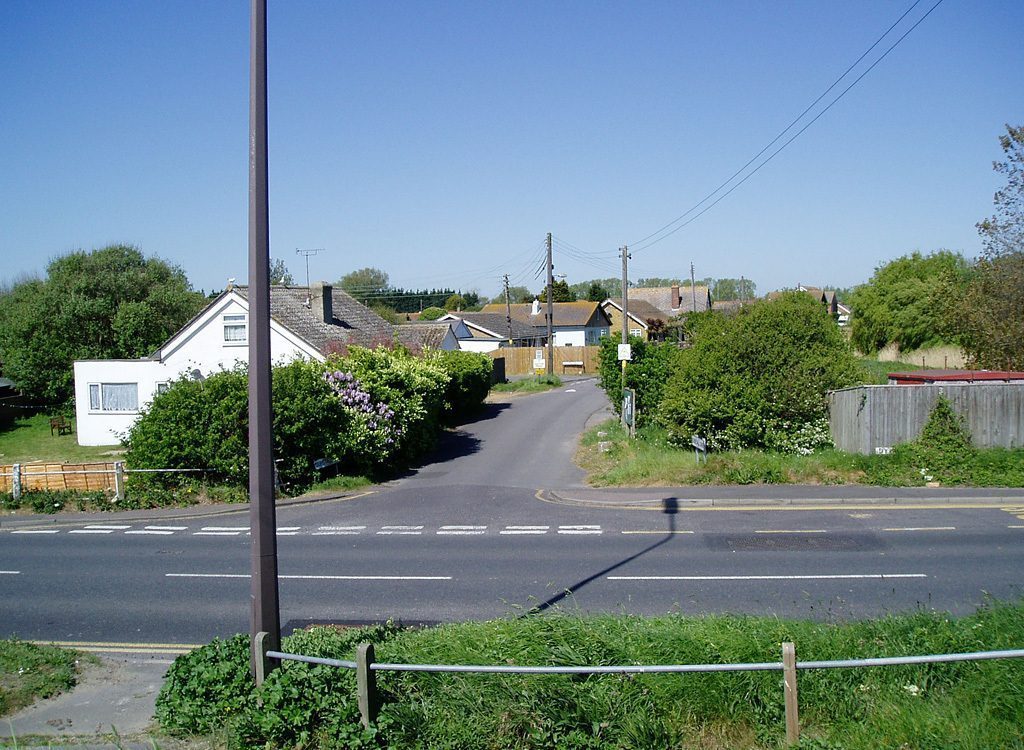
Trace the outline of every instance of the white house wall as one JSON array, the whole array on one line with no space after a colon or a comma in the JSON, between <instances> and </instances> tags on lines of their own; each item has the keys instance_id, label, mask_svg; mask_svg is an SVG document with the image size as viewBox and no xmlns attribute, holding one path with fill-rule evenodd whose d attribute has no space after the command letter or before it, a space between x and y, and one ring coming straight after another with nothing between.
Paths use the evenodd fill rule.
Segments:
<instances>
[{"instance_id":1,"label":"white house wall","mask_svg":"<svg viewBox=\"0 0 1024 750\"><path fill-rule=\"evenodd\" d=\"M196 370L204 376L248 362L248 340L236 343L224 341L224 315L246 315L246 332L248 328L247 306L243 297L233 294L207 310L176 336L161 351L162 359L118 360L87 360L75 362L76 431L79 445L117 445L137 419L140 411L127 413L90 409L89 383L138 383L139 410L149 405L155 397L159 383L167 383ZM274 363L288 362L300 358L323 360L323 355L271 320L271 356Z\"/></svg>"},{"instance_id":2,"label":"white house wall","mask_svg":"<svg viewBox=\"0 0 1024 750\"><path fill-rule=\"evenodd\" d=\"M463 339L459 341L459 348L466 351L481 353L486 353L497 350L501 345L499 341L476 339Z\"/></svg>"}]
</instances>

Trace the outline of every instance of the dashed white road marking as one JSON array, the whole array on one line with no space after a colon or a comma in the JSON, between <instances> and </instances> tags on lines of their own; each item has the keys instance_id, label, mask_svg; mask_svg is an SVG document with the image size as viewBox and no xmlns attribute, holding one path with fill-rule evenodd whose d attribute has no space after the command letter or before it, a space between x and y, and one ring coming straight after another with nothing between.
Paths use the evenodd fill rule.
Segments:
<instances>
[{"instance_id":1,"label":"dashed white road marking","mask_svg":"<svg viewBox=\"0 0 1024 750\"><path fill-rule=\"evenodd\" d=\"M131 530L125 531L125 535L173 535L175 531L166 530L146 529L144 530Z\"/></svg>"},{"instance_id":2,"label":"dashed white road marking","mask_svg":"<svg viewBox=\"0 0 1024 750\"><path fill-rule=\"evenodd\" d=\"M58 529L49 529L41 530L29 529L24 530L15 530L10 533L15 534L58 534L60 530Z\"/></svg>"},{"instance_id":3,"label":"dashed white road marking","mask_svg":"<svg viewBox=\"0 0 1024 750\"><path fill-rule=\"evenodd\" d=\"M145 527L146 530L159 531L183 531L189 528L186 526L162 526L150 525Z\"/></svg>"},{"instance_id":4,"label":"dashed white road marking","mask_svg":"<svg viewBox=\"0 0 1024 750\"><path fill-rule=\"evenodd\" d=\"M855 574L757 575L733 576L724 575L692 576L608 576L607 580L634 581L754 581L777 580L831 580L870 579L874 580L889 579L928 578L927 574L919 573L878 573L874 574Z\"/></svg>"},{"instance_id":5,"label":"dashed white road marking","mask_svg":"<svg viewBox=\"0 0 1024 750\"><path fill-rule=\"evenodd\" d=\"M914 527L892 528L886 528L882 530L886 532L905 532L928 531L949 531L956 530L956 527L949 526L947 527Z\"/></svg>"},{"instance_id":6,"label":"dashed white road marking","mask_svg":"<svg viewBox=\"0 0 1024 750\"><path fill-rule=\"evenodd\" d=\"M548 526L535 526L509 525L499 532L500 535L541 535L546 534L550 527Z\"/></svg>"},{"instance_id":7,"label":"dashed white road marking","mask_svg":"<svg viewBox=\"0 0 1024 750\"><path fill-rule=\"evenodd\" d=\"M75 529L68 532L70 534L112 534L114 531L114 529L99 529L88 528L84 529Z\"/></svg>"},{"instance_id":8,"label":"dashed white road marking","mask_svg":"<svg viewBox=\"0 0 1024 750\"><path fill-rule=\"evenodd\" d=\"M436 533L439 535L481 535L486 534L487 526L461 525L447 525L441 527Z\"/></svg>"},{"instance_id":9,"label":"dashed white road marking","mask_svg":"<svg viewBox=\"0 0 1024 750\"><path fill-rule=\"evenodd\" d=\"M358 581L362 580L371 581L446 581L453 580L453 576L413 576L391 575L279 575L278 579L303 580L349 580ZM250 574L193 573L166 573L164 577L173 578L213 578L230 579L251 578Z\"/></svg>"},{"instance_id":10,"label":"dashed white road marking","mask_svg":"<svg viewBox=\"0 0 1024 750\"><path fill-rule=\"evenodd\" d=\"M249 526L237 527L207 526L198 531L193 534L195 536L201 535L216 536L237 536L244 532L249 532Z\"/></svg>"},{"instance_id":11,"label":"dashed white road marking","mask_svg":"<svg viewBox=\"0 0 1024 750\"><path fill-rule=\"evenodd\" d=\"M626 535L650 535L673 534L694 534L695 532L691 530L624 530L619 533Z\"/></svg>"},{"instance_id":12,"label":"dashed white road marking","mask_svg":"<svg viewBox=\"0 0 1024 750\"><path fill-rule=\"evenodd\" d=\"M22 571L6 570L0 570L0 575L20 575Z\"/></svg>"},{"instance_id":13,"label":"dashed white road marking","mask_svg":"<svg viewBox=\"0 0 1024 750\"><path fill-rule=\"evenodd\" d=\"M602 528L598 525L560 525L557 531L558 534L573 535L585 535L602 534Z\"/></svg>"},{"instance_id":14,"label":"dashed white road marking","mask_svg":"<svg viewBox=\"0 0 1024 750\"><path fill-rule=\"evenodd\" d=\"M378 535L422 535L423 525L392 525L390 526L382 526L380 530L375 533Z\"/></svg>"},{"instance_id":15,"label":"dashed white road marking","mask_svg":"<svg viewBox=\"0 0 1024 750\"><path fill-rule=\"evenodd\" d=\"M364 524L357 526L320 526L318 531L312 532L311 536L334 535L358 535L367 528Z\"/></svg>"},{"instance_id":16,"label":"dashed white road marking","mask_svg":"<svg viewBox=\"0 0 1024 750\"><path fill-rule=\"evenodd\" d=\"M250 530L250 526L225 527L227 526L206 526L202 527L202 531L217 531L246 532Z\"/></svg>"},{"instance_id":17,"label":"dashed white road marking","mask_svg":"<svg viewBox=\"0 0 1024 750\"><path fill-rule=\"evenodd\" d=\"M109 530L113 531L130 529L132 525L128 524L127 525L117 524L89 524L85 526L86 529Z\"/></svg>"}]
</instances>

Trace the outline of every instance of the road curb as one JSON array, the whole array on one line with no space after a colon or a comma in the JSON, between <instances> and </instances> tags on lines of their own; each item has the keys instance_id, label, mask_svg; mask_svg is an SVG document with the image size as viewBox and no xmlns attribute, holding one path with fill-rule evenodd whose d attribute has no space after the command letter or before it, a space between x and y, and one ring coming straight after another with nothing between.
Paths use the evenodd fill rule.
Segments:
<instances>
[{"instance_id":1,"label":"road curb","mask_svg":"<svg viewBox=\"0 0 1024 750\"><path fill-rule=\"evenodd\" d=\"M0 516L0 530L25 529L75 525L121 520L142 522L146 521L191 520L243 513L249 513L250 503L241 503L217 506L198 506L179 508L165 508L73 514L56 514L52 515L38 514L23 516ZM376 485L361 491L340 493L309 497L290 498L278 501L275 506L278 510L326 502L359 498L376 491Z\"/></svg>"}]
</instances>

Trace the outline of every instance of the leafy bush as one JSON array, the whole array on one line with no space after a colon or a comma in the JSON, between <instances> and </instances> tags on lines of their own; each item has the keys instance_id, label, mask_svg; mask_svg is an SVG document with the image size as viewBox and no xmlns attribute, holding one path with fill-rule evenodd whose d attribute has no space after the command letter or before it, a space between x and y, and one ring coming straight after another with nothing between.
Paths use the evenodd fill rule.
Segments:
<instances>
[{"instance_id":1,"label":"leafy bush","mask_svg":"<svg viewBox=\"0 0 1024 750\"><path fill-rule=\"evenodd\" d=\"M440 307L426 307L421 313L419 317L420 320L429 321L437 320L447 314L446 310Z\"/></svg>"},{"instance_id":2,"label":"leafy bush","mask_svg":"<svg viewBox=\"0 0 1024 750\"><path fill-rule=\"evenodd\" d=\"M448 375L449 381L445 391L446 417L448 421L455 423L478 410L489 392L493 373L493 360L485 354L461 351L439 351L432 355Z\"/></svg>"},{"instance_id":3,"label":"leafy bush","mask_svg":"<svg viewBox=\"0 0 1024 750\"><path fill-rule=\"evenodd\" d=\"M626 364L626 387L636 392L637 424L641 427L654 422L662 399L664 386L672 370L672 364L679 351L675 344L650 342L634 336L630 340L632 359ZM620 411L623 397L621 363L618 359L618 340L606 336L601 342L599 371L601 387L605 390L616 412Z\"/></svg>"},{"instance_id":4,"label":"leafy bush","mask_svg":"<svg viewBox=\"0 0 1024 750\"><path fill-rule=\"evenodd\" d=\"M414 358L404 350L352 348L347 356L331 356L326 363L296 361L273 368L272 398L275 458L280 482L290 491L302 491L319 478L312 464L319 457L335 461L342 470L373 473L398 461L410 460L432 446L440 424L449 377L439 363ZM214 374L200 382L182 377L145 409L128 436L127 463L133 468L179 468L202 469L202 478L243 487L248 480L248 383L244 367ZM128 494L156 486L182 486L182 475L131 475Z\"/></svg>"},{"instance_id":5,"label":"leafy bush","mask_svg":"<svg viewBox=\"0 0 1024 750\"><path fill-rule=\"evenodd\" d=\"M763 302L744 308L737 316L728 318L712 312L695 316L689 330L694 345L672 359L672 374L664 388L659 418L674 445L688 446L692 435L702 435L712 449L751 448L806 453L831 443L827 427L827 392L858 382L858 369L846 341L822 306L805 293L788 293L773 301Z\"/></svg>"}]
</instances>

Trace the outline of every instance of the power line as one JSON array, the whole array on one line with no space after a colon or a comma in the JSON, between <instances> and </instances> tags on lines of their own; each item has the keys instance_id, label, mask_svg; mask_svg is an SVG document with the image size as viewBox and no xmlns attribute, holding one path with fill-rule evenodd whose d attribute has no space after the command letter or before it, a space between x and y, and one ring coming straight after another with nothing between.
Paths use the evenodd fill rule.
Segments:
<instances>
[{"instance_id":1,"label":"power line","mask_svg":"<svg viewBox=\"0 0 1024 750\"><path fill-rule=\"evenodd\" d=\"M642 250L652 246L681 230L712 208L755 174L827 112L873 69L883 60L944 1L939 0L879 57L823 109L812 119L749 173L713 202L687 221L667 232L665 230L677 224L696 210L736 178L785 135L789 131L855 68L922 0L916 0L853 64L851 64L837 79L785 128L781 131L763 148L725 181L697 203L675 219L651 234L633 244L638 245L635 249Z\"/></svg>"}]
</instances>

